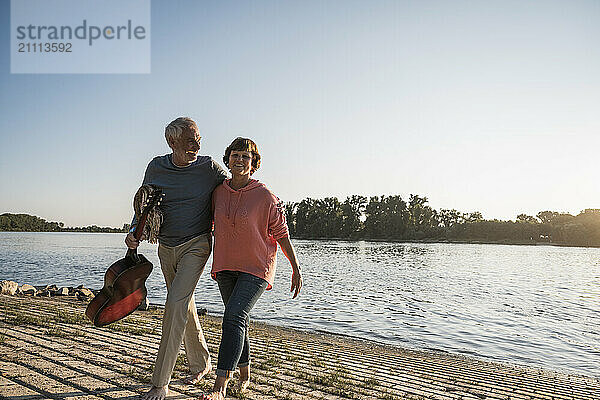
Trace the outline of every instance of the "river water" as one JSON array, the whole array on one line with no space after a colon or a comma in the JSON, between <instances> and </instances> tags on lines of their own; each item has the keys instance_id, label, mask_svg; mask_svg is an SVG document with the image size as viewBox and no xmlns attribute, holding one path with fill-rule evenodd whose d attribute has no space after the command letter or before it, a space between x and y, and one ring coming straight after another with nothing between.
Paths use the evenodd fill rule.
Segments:
<instances>
[{"instance_id":1,"label":"river water","mask_svg":"<svg viewBox=\"0 0 600 400\"><path fill-rule=\"evenodd\" d=\"M600 249L539 246L358 242L294 240L303 271L304 286L300 297L292 301L289 293L291 269L284 256L279 253L274 289L262 295L252 314L253 319L299 329L330 332L414 349L450 352L489 360L600 377ZM0 280L16 280L19 284L101 287L105 270L111 263L124 256L123 234L60 233L26 233L0 232ZM210 314L219 314L223 310L217 286L208 273L212 262L210 258L196 290L197 306L207 308ZM156 252L156 246L144 243L139 250L156 266L147 283L150 302L164 304L166 292Z\"/></svg>"}]
</instances>

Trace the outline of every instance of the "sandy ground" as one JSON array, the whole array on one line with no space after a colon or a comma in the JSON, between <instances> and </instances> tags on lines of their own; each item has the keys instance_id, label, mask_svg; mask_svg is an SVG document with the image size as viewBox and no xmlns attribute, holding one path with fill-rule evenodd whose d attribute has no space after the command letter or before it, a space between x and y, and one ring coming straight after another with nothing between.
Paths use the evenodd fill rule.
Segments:
<instances>
[{"instance_id":1,"label":"sandy ground","mask_svg":"<svg viewBox=\"0 0 600 400\"><path fill-rule=\"evenodd\" d=\"M231 391L228 398L263 399L414 399L531 400L535 399L554 400L600 400L600 380L546 371L491 363L447 354L410 351L332 335L315 334L253 323L251 330L253 356L252 382L248 391L242 394ZM162 310L139 311L122 321L105 328L94 328L84 317L85 304L71 298L37 298L0 295L0 398L13 400L44 399L134 399L147 390L153 362L158 347ZM185 385L180 380L186 373L185 360L182 350L171 384L170 399L193 399L210 387L214 379L214 371L197 386ZM202 322L214 361L220 337L220 319L206 315Z\"/></svg>"}]
</instances>

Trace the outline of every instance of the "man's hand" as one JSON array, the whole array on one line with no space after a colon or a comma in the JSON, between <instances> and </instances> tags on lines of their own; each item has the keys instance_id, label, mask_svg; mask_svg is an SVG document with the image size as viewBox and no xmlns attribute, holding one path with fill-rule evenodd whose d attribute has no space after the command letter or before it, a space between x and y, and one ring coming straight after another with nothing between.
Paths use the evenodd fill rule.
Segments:
<instances>
[{"instance_id":1,"label":"man's hand","mask_svg":"<svg viewBox=\"0 0 600 400\"><path fill-rule=\"evenodd\" d=\"M136 249L139 245L141 241L145 239L145 237L143 234L139 241L135 239L135 238L132 232L128 233L125 239L125 242L128 248L132 249Z\"/></svg>"}]
</instances>

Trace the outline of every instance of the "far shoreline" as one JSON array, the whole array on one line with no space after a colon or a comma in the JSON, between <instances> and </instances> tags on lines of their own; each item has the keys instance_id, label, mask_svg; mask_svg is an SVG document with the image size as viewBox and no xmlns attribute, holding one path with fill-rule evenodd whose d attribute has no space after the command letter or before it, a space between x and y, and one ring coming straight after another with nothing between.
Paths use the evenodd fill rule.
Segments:
<instances>
[{"instance_id":1,"label":"far shoreline","mask_svg":"<svg viewBox=\"0 0 600 400\"><path fill-rule=\"evenodd\" d=\"M584 248L600 248L600 245L596 246L585 246L569 244L548 242L515 241L505 240L496 241L488 240L463 240L441 239L412 239L408 240L392 239L377 239L373 238L367 239L328 238L318 237L297 237L291 236L291 239L297 240L331 241L356 243L360 242L385 243L404 243L427 244L479 244L502 245L531 246L546 246L561 247ZM126 232L97 231L75 230L64 230L62 231L0 231L0 233L73 233L96 234L125 234Z\"/></svg>"},{"instance_id":2,"label":"far shoreline","mask_svg":"<svg viewBox=\"0 0 600 400\"><path fill-rule=\"evenodd\" d=\"M291 237L291 239L298 240L332 241L359 242L388 243L400 243L431 244L486 244L507 245L530 246L543 246L566 247L589 248L600 248L600 245L596 246L583 246L559 243L545 242L513 241L506 240L498 241L474 240L430 239L412 239L408 240L390 239L347 239L341 238L295 237Z\"/></svg>"}]
</instances>

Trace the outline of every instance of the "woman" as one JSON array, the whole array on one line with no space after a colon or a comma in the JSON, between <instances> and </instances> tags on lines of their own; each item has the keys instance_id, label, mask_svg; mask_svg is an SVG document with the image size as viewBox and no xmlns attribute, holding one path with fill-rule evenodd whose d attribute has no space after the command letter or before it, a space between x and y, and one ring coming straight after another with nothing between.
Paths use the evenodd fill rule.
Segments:
<instances>
[{"instance_id":1,"label":"woman","mask_svg":"<svg viewBox=\"0 0 600 400\"><path fill-rule=\"evenodd\" d=\"M256 145L251 139L237 138L227 147L223 160L232 173L232 178L224 182L213 191L214 231L215 240L211 276L217 281L225 307L222 328L222 337L220 346L216 373L217 377L211 395L204 395L199 399L208 399L217 400L225 398L228 383L237 366L240 370L240 383L239 388L242 392L248 386L250 379L250 361L248 329L250 311L264 291L272 288L275 271L277 243L279 243L293 270L291 288L294 299L298 294L302 285L302 278L295 251L290 241L284 214L279 199L268 190L265 185L250 177L259 168L261 158Z\"/></svg>"}]
</instances>

